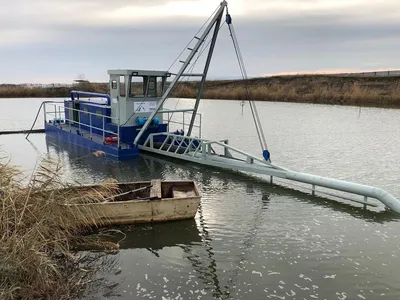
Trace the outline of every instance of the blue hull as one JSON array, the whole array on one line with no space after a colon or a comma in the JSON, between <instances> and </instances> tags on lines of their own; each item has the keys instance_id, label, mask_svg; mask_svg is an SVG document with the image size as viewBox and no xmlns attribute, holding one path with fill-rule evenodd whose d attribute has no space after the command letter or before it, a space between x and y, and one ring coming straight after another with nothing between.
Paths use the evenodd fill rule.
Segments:
<instances>
[{"instance_id":1,"label":"blue hull","mask_svg":"<svg viewBox=\"0 0 400 300\"><path fill-rule=\"evenodd\" d=\"M45 123L45 131L46 135L59 140L82 147L90 150L91 151L103 151L107 157L119 160L123 160L133 158L139 156L140 153L138 148L132 145L127 149L118 149L117 145L115 144L110 145L101 143L87 138L77 134L77 133L66 130L56 126L50 123Z\"/></svg>"}]
</instances>

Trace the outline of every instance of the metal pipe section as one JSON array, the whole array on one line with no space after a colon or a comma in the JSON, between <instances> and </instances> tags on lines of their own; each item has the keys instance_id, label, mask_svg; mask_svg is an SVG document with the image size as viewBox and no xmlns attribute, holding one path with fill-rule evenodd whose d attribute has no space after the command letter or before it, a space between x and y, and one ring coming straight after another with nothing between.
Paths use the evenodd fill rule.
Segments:
<instances>
[{"instance_id":1,"label":"metal pipe section","mask_svg":"<svg viewBox=\"0 0 400 300\"><path fill-rule=\"evenodd\" d=\"M170 152L170 150L176 139L190 140L190 138L168 133L161 147L154 148L153 143L148 143L157 135L165 135L165 133L154 133L149 135L144 144L138 147L143 150L160 154L192 162L210 166L271 176L271 184L272 182L272 176L293 181L300 182L312 185L312 193L315 194L315 187L318 186L371 198L378 200L393 212L400 214L400 201L388 192L380 188L321 176L297 172L272 164L220 141L211 141L198 138L192 138L200 143L191 151L185 150L183 154L179 153L179 148L183 147L182 141L177 148ZM225 151L225 155L218 155L211 153L211 146L215 144L223 147ZM164 146L169 138L174 138L169 145L168 149L164 150ZM234 153L246 157L243 159L233 156ZM361 201L353 200L360 203L369 204ZM232 153L228 155L228 151Z\"/></svg>"},{"instance_id":2,"label":"metal pipe section","mask_svg":"<svg viewBox=\"0 0 400 300\"><path fill-rule=\"evenodd\" d=\"M286 179L310 184L346 192L356 194L362 195L368 197L374 198L378 200L393 211L400 214L400 201L388 192L380 188L354 183L346 181L329 178L310 174L302 173L291 171L287 171L286 175Z\"/></svg>"},{"instance_id":3,"label":"metal pipe section","mask_svg":"<svg viewBox=\"0 0 400 300\"><path fill-rule=\"evenodd\" d=\"M111 96L107 94L98 93L90 92L86 92L82 91L72 90L70 93L71 100L74 101L75 101L75 99L74 95L90 96L97 97L103 97L107 99L107 105L110 106L111 104Z\"/></svg>"}]
</instances>

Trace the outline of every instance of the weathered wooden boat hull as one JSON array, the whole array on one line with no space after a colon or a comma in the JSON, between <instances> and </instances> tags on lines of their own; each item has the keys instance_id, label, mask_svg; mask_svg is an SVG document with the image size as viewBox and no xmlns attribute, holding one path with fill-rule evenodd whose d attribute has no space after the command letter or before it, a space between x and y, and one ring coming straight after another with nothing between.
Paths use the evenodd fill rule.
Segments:
<instances>
[{"instance_id":1,"label":"weathered wooden boat hull","mask_svg":"<svg viewBox=\"0 0 400 300\"><path fill-rule=\"evenodd\" d=\"M178 220L191 219L195 217L201 197L196 184L194 181L151 181L152 186L149 190L149 195L158 199L137 199L95 203L75 204L66 204L68 211L76 216L74 226L100 226L119 225L141 223L149 223L173 221ZM118 183L118 185L133 186L144 186L151 182L130 182L126 183Z\"/></svg>"},{"instance_id":2,"label":"weathered wooden boat hull","mask_svg":"<svg viewBox=\"0 0 400 300\"><path fill-rule=\"evenodd\" d=\"M161 222L194 218L200 201L200 197L192 197L194 198L150 200L133 200L122 203L108 203L69 205L68 209L74 212L78 217L75 225L82 225L86 226L90 224L95 225L116 225L152 222Z\"/></svg>"}]
</instances>

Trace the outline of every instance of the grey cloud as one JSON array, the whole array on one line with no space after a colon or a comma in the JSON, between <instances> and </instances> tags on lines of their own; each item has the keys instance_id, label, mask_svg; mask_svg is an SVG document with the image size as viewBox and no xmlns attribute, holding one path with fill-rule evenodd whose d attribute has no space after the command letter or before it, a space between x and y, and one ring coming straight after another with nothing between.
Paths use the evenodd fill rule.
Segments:
<instances>
[{"instance_id":1,"label":"grey cloud","mask_svg":"<svg viewBox=\"0 0 400 300\"><path fill-rule=\"evenodd\" d=\"M397 50L400 46L399 20L395 18L357 18L353 18L351 13L330 12L273 17L235 17L232 11L235 27L249 75L258 75L269 73L331 69L395 68L400 66ZM57 38L47 42L33 43L25 45L0 46L0 81L26 81L30 78L64 78L68 83L79 73L84 73L90 80L107 80L106 70L112 68L131 68L166 69L205 20L201 19L176 18L167 22L159 20L150 25L133 24L129 26L87 26L80 24L56 24L46 30ZM236 77L240 75L230 38L225 25L220 33L210 70L210 78L221 77Z\"/></svg>"},{"instance_id":2,"label":"grey cloud","mask_svg":"<svg viewBox=\"0 0 400 300\"><path fill-rule=\"evenodd\" d=\"M106 9L121 7L129 5L140 6L147 6L145 7L160 5L168 3L175 0L111 0L113 1L107 0L69 0L68 3L71 4L78 4L83 6L86 5L91 5L99 7ZM41 2L57 3L65 4L65 0L45 0ZM29 4L30 0L22 0ZM197 2L201 0L187 0L190 1Z\"/></svg>"}]
</instances>

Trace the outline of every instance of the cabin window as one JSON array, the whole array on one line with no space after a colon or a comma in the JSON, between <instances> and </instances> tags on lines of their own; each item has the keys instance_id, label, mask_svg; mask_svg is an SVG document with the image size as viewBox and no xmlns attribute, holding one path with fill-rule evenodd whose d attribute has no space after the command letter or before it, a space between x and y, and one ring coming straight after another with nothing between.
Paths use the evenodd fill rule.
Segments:
<instances>
[{"instance_id":1,"label":"cabin window","mask_svg":"<svg viewBox=\"0 0 400 300\"><path fill-rule=\"evenodd\" d=\"M144 97L145 93L144 81L144 77L142 76L133 76L131 77L130 90L130 97L134 97L136 96L140 97Z\"/></svg>"},{"instance_id":2,"label":"cabin window","mask_svg":"<svg viewBox=\"0 0 400 300\"><path fill-rule=\"evenodd\" d=\"M113 89L117 89L117 81L116 80L112 80L111 83L111 88Z\"/></svg>"},{"instance_id":3,"label":"cabin window","mask_svg":"<svg viewBox=\"0 0 400 300\"><path fill-rule=\"evenodd\" d=\"M88 114L88 109L89 108L85 107L83 109L84 116L85 114L86 116L90 114Z\"/></svg>"},{"instance_id":4,"label":"cabin window","mask_svg":"<svg viewBox=\"0 0 400 300\"><path fill-rule=\"evenodd\" d=\"M157 96L160 97L162 96L163 92L163 88L165 80L166 79L160 78L160 80L158 80L157 85Z\"/></svg>"},{"instance_id":5,"label":"cabin window","mask_svg":"<svg viewBox=\"0 0 400 300\"><path fill-rule=\"evenodd\" d=\"M125 89L125 77L121 75L120 78L120 87L119 85L120 91L120 95L121 97L125 97L126 96Z\"/></svg>"},{"instance_id":6,"label":"cabin window","mask_svg":"<svg viewBox=\"0 0 400 300\"><path fill-rule=\"evenodd\" d=\"M157 97L157 92L156 85L157 81L156 83L157 78L153 76L149 77L148 78L148 87L147 96L150 97Z\"/></svg>"},{"instance_id":7,"label":"cabin window","mask_svg":"<svg viewBox=\"0 0 400 300\"><path fill-rule=\"evenodd\" d=\"M153 79L154 78L149 78L151 79L149 83L149 90L155 90L155 83Z\"/></svg>"}]
</instances>

